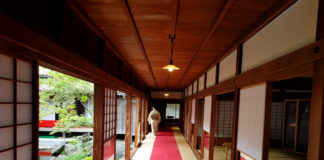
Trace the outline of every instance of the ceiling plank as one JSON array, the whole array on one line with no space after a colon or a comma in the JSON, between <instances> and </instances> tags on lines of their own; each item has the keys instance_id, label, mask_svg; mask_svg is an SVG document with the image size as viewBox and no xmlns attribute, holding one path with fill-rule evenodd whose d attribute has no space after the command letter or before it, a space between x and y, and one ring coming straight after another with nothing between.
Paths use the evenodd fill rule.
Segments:
<instances>
[{"instance_id":1,"label":"ceiling plank","mask_svg":"<svg viewBox=\"0 0 324 160\"><path fill-rule=\"evenodd\" d=\"M141 38L137 27L132 13L128 3L127 0L121 0L122 6L130 23L131 27L132 30L135 35L136 39L144 57L146 61L146 63L151 73L155 83L156 88L159 88L157 81L153 72L151 64L149 60L144 46Z\"/></svg>"},{"instance_id":2,"label":"ceiling plank","mask_svg":"<svg viewBox=\"0 0 324 160\"><path fill-rule=\"evenodd\" d=\"M76 0L68 0L67 3L68 7L87 25L91 30L93 32L98 36L104 40L107 47L118 57L126 64L126 66L130 68L135 75L139 78L141 82L145 83L145 82L142 78L133 68L125 58L118 50L104 33L97 25L89 16L85 10L82 7Z\"/></svg>"},{"instance_id":3,"label":"ceiling plank","mask_svg":"<svg viewBox=\"0 0 324 160\"><path fill-rule=\"evenodd\" d=\"M177 83L177 87L182 82L187 73L191 67L191 66L195 59L197 57L201 50L207 43L212 36L219 25L223 19L230 9L234 2L234 0L228 0L224 5L223 9L222 10L216 20L213 26L205 37L204 39L196 51L194 55L190 61L184 73L181 78Z\"/></svg>"}]
</instances>

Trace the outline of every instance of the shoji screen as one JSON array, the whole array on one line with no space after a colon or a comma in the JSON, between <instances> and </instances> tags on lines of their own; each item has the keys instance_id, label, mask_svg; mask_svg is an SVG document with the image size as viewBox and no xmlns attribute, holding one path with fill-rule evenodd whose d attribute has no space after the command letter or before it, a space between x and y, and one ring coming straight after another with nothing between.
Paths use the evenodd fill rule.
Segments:
<instances>
[{"instance_id":1,"label":"shoji screen","mask_svg":"<svg viewBox=\"0 0 324 160\"><path fill-rule=\"evenodd\" d=\"M189 85L188 90L188 96L191 96L192 94L192 85Z\"/></svg>"},{"instance_id":2,"label":"shoji screen","mask_svg":"<svg viewBox=\"0 0 324 160\"><path fill-rule=\"evenodd\" d=\"M214 85L215 85L216 81L216 68L217 70L216 66L216 64L214 67L207 72L206 84L206 88L208 88Z\"/></svg>"},{"instance_id":3,"label":"shoji screen","mask_svg":"<svg viewBox=\"0 0 324 160\"><path fill-rule=\"evenodd\" d=\"M236 70L236 64L237 54L237 50L235 50L223 60L220 62L219 69L219 82L222 82L231 78L235 76Z\"/></svg>"},{"instance_id":4,"label":"shoji screen","mask_svg":"<svg viewBox=\"0 0 324 160\"><path fill-rule=\"evenodd\" d=\"M316 35L317 22L318 4L318 0L298 0L290 7L267 25L260 31L251 38L244 43L244 48L242 60L242 72L245 72L284 55L293 51L297 49L305 46L315 41Z\"/></svg>"},{"instance_id":5,"label":"shoji screen","mask_svg":"<svg viewBox=\"0 0 324 160\"><path fill-rule=\"evenodd\" d=\"M205 131L209 133L210 133L210 129L211 115L212 100L212 96L207 96L206 98L205 96L204 111L204 117L203 124L204 122L203 127L204 131Z\"/></svg>"},{"instance_id":6,"label":"shoji screen","mask_svg":"<svg viewBox=\"0 0 324 160\"><path fill-rule=\"evenodd\" d=\"M197 87L198 81L196 80L193 84L193 94L197 93Z\"/></svg>"},{"instance_id":7,"label":"shoji screen","mask_svg":"<svg viewBox=\"0 0 324 160\"><path fill-rule=\"evenodd\" d=\"M30 62L28 62L10 57L2 54L0 54L0 159L13 160L15 159L19 160L23 159L30 160L32 159L32 154L33 148L32 144L33 140L33 108L34 104L33 95L33 85L33 80L37 81L37 73L35 72L36 77L33 77L33 70L37 71L36 65L34 65ZM34 115L36 117L38 115Z\"/></svg>"},{"instance_id":8,"label":"shoji screen","mask_svg":"<svg viewBox=\"0 0 324 160\"><path fill-rule=\"evenodd\" d=\"M239 106L238 130L237 145L237 149L242 152L250 156L256 160L261 160L262 156L264 128L265 111L266 101L266 83L262 83L257 85L246 88L241 89L240 93Z\"/></svg>"},{"instance_id":9,"label":"shoji screen","mask_svg":"<svg viewBox=\"0 0 324 160\"><path fill-rule=\"evenodd\" d=\"M191 109L191 123L193 123L194 125L195 119L195 108L196 100L194 99L190 102L192 102Z\"/></svg>"},{"instance_id":10,"label":"shoji screen","mask_svg":"<svg viewBox=\"0 0 324 160\"><path fill-rule=\"evenodd\" d=\"M205 80L205 75L203 75L199 78L199 82L198 91L200 91L204 90Z\"/></svg>"},{"instance_id":11,"label":"shoji screen","mask_svg":"<svg viewBox=\"0 0 324 160\"><path fill-rule=\"evenodd\" d=\"M117 111L116 113L117 107L117 92L118 91L106 88L105 89L105 100L104 119L104 159L114 159L115 149L115 144L116 126L116 117Z\"/></svg>"}]
</instances>

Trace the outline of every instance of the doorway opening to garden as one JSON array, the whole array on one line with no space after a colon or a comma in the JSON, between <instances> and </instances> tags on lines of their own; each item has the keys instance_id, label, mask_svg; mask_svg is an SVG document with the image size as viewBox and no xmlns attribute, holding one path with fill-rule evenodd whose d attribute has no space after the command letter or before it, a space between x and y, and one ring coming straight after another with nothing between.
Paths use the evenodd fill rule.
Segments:
<instances>
[{"instance_id":1,"label":"doorway opening to garden","mask_svg":"<svg viewBox=\"0 0 324 160\"><path fill-rule=\"evenodd\" d=\"M39 67L39 148L39 154L40 160L49 160L54 157L62 159L92 159L93 151L93 145L94 99L94 84L87 81L58 72L44 67Z\"/></svg>"}]
</instances>

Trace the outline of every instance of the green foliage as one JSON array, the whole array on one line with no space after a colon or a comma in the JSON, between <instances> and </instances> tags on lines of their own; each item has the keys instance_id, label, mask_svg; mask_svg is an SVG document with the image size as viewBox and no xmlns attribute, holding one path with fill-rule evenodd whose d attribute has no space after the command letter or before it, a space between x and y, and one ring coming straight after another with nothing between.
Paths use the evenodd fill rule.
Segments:
<instances>
[{"instance_id":1,"label":"green foliage","mask_svg":"<svg viewBox=\"0 0 324 160\"><path fill-rule=\"evenodd\" d=\"M81 160L85 158L86 157L87 157L85 153L81 153L79 154L74 154L67 156L69 157L64 158L64 160Z\"/></svg>"},{"instance_id":2,"label":"green foliage","mask_svg":"<svg viewBox=\"0 0 324 160\"><path fill-rule=\"evenodd\" d=\"M69 132L69 128L73 127L86 126L91 126L91 123L93 120L93 109L89 109L85 104L87 102L93 105L94 86L93 84L74 77L69 76L52 70L48 70L47 74L48 78L39 78L40 90L39 94L40 98L40 118L52 113L55 111L59 116L59 123L56 123L54 128L55 130L51 133L53 134L59 131L64 133ZM75 109L75 105L77 101L81 103L85 109L92 117L90 118L85 117L77 115L77 111ZM40 67L40 70L47 70L41 67Z\"/></svg>"}]
</instances>

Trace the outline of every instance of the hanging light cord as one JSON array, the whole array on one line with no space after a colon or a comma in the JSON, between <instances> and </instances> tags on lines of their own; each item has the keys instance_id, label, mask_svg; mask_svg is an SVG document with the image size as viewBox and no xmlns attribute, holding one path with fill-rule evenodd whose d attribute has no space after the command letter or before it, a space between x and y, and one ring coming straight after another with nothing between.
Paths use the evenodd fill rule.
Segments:
<instances>
[{"instance_id":1,"label":"hanging light cord","mask_svg":"<svg viewBox=\"0 0 324 160\"><path fill-rule=\"evenodd\" d=\"M172 66L173 62L173 58L172 60L173 54L173 45L175 37L175 35L171 36L170 34L169 37L169 38L171 42L171 56L170 63Z\"/></svg>"}]
</instances>

